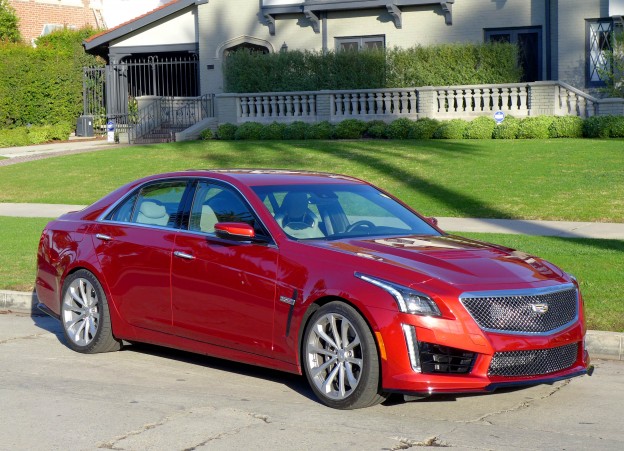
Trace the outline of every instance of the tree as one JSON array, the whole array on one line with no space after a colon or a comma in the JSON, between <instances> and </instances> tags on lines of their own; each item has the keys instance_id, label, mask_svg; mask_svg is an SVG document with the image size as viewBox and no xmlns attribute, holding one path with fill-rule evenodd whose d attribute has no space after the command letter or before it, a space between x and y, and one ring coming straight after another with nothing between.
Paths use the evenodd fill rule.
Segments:
<instances>
[{"instance_id":1,"label":"tree","mask_svg":"<svg viewBox=\"0 0 624 451\"><path fill-rule=\"evenodd\" d=\"M607 85L601 90L611 97L624 97L624 31L618 31L612 34L611 49L605 51L605 66L598 71L601 78Z\"/></svg>"},{"instance_id":2,"label":"tree","mask_svg":"<svg viewBox=\"0 0 624 451\"><path fill-rule=\"evenodd\" d=\"M9 5L7 0L0 0L0 42L21 42L22 38L18 27L19 19L10 5Z\"/></svg>"}]
</instances>

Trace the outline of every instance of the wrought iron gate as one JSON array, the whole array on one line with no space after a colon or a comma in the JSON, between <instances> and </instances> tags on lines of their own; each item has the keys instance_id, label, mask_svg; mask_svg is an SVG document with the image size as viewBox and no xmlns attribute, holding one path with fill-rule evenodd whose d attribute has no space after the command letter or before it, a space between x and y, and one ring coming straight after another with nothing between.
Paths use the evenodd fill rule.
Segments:
<instances>
[{"instance_id":1,"label":"wrought iron gate","mask_svg":"<svg viewBox=\"0 0 624 451\"><path fill-rule=\"evenodd\" d=\"M178 56L151 56L123 60L121 63L108 65L104 67L85 68L83 74L84 115L94 116L94 129L103 131L107 121L112 120L119 131L129 131L144 115L139 115L137 97L151 96L163 98L188 98L199 97L200 91L198 71L199 67L196 55L180 55Z\"/></svg>"}]
</instances>

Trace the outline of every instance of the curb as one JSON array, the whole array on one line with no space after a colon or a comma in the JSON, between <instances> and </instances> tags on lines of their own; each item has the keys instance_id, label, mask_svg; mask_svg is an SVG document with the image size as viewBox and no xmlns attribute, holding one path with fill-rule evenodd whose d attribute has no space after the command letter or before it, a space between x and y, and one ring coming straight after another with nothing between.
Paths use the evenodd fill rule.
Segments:
<instances>
[{"instance_id":1,"label":"curb","mask_svg":"<svg viewBox=\"0 0 624 451\"><path fill-rule=\"evenodd\" d=\"M586 337L586 345L591 357L595 359L615 360L624 361L624 333L588 330ZM38 298L35 292L30 293L26 292L8 291L0 290L0 312L5 312L27 314L33 316L45 316L42 312L37 309Z\"/></svg>"}]
</instances>

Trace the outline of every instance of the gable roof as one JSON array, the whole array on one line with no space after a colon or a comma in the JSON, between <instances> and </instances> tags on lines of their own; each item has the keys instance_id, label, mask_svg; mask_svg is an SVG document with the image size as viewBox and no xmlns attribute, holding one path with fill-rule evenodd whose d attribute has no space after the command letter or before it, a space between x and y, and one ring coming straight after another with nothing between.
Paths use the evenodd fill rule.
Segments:
<instances>
[{"instance_id":1,"label":"gable roof","mask_svg":"<svg viewBox=\"0 0 624 451\"><path fill-rule=\"evenodd\" d=\"M195 4L200 4L207 3L209 0L173 0L153 10L115 27L97 34L82 42L87 52L103 45L107 45L109 42L122 37L134 31L138 30L179 11Z\"/></svg>"}]
</instances>

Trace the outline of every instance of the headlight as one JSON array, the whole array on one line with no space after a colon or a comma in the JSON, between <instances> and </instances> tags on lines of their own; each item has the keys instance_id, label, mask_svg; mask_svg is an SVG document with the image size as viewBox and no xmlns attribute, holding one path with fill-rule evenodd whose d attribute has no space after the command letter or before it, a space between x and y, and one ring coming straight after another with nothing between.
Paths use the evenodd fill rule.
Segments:
<instances>
[{"instance_id":1,"label":"headlight","mask_svg":"<svg viewBox=\"0 0 624 451\"><path fill-rule=\"evenodd\" d=\"M400 311L406 313L427 316L441 316L441 313L437 305L429 296L407 287L356 272L355 276L363 280L379 287L385 290L394 297Z\"/></svg>"}]
</instances>

